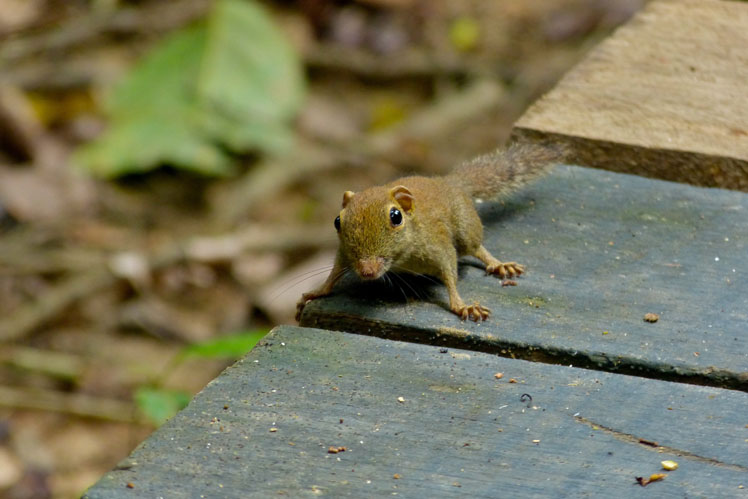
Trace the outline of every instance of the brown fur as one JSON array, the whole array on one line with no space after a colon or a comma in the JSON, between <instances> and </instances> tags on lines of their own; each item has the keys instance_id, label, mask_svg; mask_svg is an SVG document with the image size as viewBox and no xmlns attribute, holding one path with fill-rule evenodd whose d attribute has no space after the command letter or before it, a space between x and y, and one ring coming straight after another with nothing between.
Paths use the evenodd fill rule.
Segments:
<instances>
[{"instance_id":1,"label":"brown fur","mask_svg":"<svg viewBox=\"0 0 748 499\"><path fill-rule=\"evenodd\" d=\"M482 245L483 227L472 202L473 198L494 198L512 190L543 173L555 161L560 160L559 151L550 148L513 145L507 149L479 157L460 166L450 176L429 178L417 176L402 178L386 185L369 188L359 193L345 192L340 217L340 244L333 270L325 283L318 289L303 295L297 306L297 320L307 301L331 293L334 285L348 268L352 268L362 279L377 279L390 270L432 275L440 278L449 290L450 310L464 319L485 320L490 314L490 310L478 304L466 305L457 292L457 258L466 255L476 256L486 264L486 271L504 278L522 274L525 267L514 262L503 263L492 256ZM400 210L402 222L398 225L391 224L390 213L393 208Z\"/></svg>"},{"instance_id":2,"label":"brown fur","mask_svg":"<svg viewBox=\"0 0 748 499\"><path fill-rule=\"evenodd\" d=\"M491 153L477 157L457 167L447 178L453 184L458 186L473 199L493 199L509 193L523 185L546 173L553 164L561 161L566 154L565 149L559 145L537 146L514 143L504 150L500 149Z\"/></svg>"}]
</instances>

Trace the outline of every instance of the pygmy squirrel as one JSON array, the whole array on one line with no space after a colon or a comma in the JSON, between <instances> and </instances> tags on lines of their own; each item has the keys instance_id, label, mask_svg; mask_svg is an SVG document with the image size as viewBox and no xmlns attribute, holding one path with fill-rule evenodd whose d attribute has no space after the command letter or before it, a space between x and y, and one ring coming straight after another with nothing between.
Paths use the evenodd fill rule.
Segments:
<instances>
[{"instance_id":1,"label":"pygmy squirrel","mask_svg":"<svg viewBox=\"0 0 748 499\"><path fill-rule=\"evenodd\" d=\"M351 269L363 280L376 280L389 271L423 274L439 277L448 289L450 310L464 320L469 318L475 321L488 319L491 310L477 303L466 305L457 291L458 257L466 255L475 256L486 265L486 273L504 278L522 274L526 267L515 262L503 262L497 259L482 245L483 228L472 199L494 199L513 190L545 172L550 166L562 160L563 152L560 147L521 145L515 144L464 163L446 176L433 178L416 176L402 178L385 185L370 188L358 193L348 191L343 194L342 208L334 223L340 242L333 268L326 281L317 289L303 294L297 305L296 320L300 319L303 308L310 300L330 294L337 281Z\"/></svg>"}]
</instances>

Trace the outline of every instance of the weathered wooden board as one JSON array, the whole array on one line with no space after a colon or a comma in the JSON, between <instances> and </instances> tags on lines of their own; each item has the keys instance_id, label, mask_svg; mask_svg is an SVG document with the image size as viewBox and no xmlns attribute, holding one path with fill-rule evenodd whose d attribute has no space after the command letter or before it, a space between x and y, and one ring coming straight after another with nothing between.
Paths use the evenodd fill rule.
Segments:
<instances>
[{"instance_id":1,"label":"weathered wooden board","mask_svg":"<svg viewBox=\"0 0 748 499\"><path fill-rule=\"evenodd\" d=\"M748 396L742 392L672 383L501 358L492 355L427 346L336 332L281 326L245 358L212 382L189 406L136 449L133 454L86 493L86 498L155 497L280 497L321 496L380 497L391 495L412 497L738 497L748 486ZM642 490L634 478L661 471L660 461L674 459L680 468ZM345 453L328 454L329 447L346 447ZM533 397L529 404L520 398L525 392Z\"/></svg>"},{"instance_id":2,"label":"weathered wooden board","mask_svg":"<svg viewBox=\"0 0 748 499\"><path fill-rule=\"evenodd\" d=\"M703 185L748 190L748 3L716 0L657 0L650 3L633 19L594 49L585 60L569 72L556 87L532 106L515 125L514 138L533 141L550 139L572 145L574 163Z\"/></svg>"},{"instance_id":3,"label":"weathered wooden board","mask_svg":"<svg viewBox=\"0 0 748 499\"><path fill-rule=\"evenodd\" d=\"M517 287L503 287L497 278L485 275L479 263L462 266L458 287L466 303L477 299L495 313L485 324L462 320L447 311L446 289L427 281L403 283L399 278L390 280L399 287L367 286L356 282L331 298L312 301L303 312L302 325L370 334L384 337L451 346L530 359L738 389L748 391L748 195L740 192L703 188L579 167L558 167L552 174L501 203L484 204L481 208L487 248L500 259L520 261L528 266L528 273L517 280ZM651 312L661 315L657 323L644 322L644 315ZM421 298L404 300L403 295L416 289Z\"/></svg>"}]
</instances>

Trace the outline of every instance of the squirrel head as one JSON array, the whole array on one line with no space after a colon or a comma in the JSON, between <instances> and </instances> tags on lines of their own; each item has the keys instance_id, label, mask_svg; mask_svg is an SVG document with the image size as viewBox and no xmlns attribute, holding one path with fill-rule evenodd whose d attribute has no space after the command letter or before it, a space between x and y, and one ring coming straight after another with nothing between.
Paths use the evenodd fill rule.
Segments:
<instances>
[{"instance_id":1,"label":"squirrel head","mask_svg":"<svg viewBox=\"0 0 748 499\"><path fill-rule=\"evenodd\" d=\"M377 279L390 269L400 256L407 252L413 238L411 227L415 210L415 199L406 187L400 185L393 187L373 187L358 193L348 191L344 193L341 213L334 221L339 236L341 253L359 276L365 280Z\"/></svg>"}]
</instances>

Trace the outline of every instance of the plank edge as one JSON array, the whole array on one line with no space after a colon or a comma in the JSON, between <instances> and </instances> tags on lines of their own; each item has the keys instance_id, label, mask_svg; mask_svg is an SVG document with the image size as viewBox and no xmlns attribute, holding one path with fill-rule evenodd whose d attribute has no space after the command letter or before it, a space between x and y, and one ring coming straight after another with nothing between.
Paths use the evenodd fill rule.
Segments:
<instances>
[{"instance_id":1,"label":"plank edge","mask_svg":"<svg viewBox=\"0 0 748 499\"><path fill-rule=\"evenodd\" d=\"M561 133L528 128L518 124L513 129L510 141L533 144L558 143L566 146L569 152L568 163L616 172L633 174L645 177L690 184L703 187L717 187L748 192L748 161L732 157L711 155L692 151L656 149L630 144L568 135Z\"/></svg>"}]
</instances>

